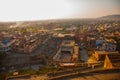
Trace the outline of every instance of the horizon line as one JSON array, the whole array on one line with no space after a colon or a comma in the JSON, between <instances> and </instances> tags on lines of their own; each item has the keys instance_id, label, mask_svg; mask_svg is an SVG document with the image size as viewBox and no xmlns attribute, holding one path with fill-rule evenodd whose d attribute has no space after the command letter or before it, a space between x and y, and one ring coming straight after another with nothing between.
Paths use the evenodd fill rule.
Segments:
<instances>
[{"instance_id":1,"label":"horizon line","mask_svg":"<svg viewBox=\"0 0 120 80\"><path fill-rule=\"evenodd\" d=\"M75 18L77 17L73 18L75 17L62 18L57 18L53 19L55 18L51 19L39 19L27 20L16 20L6 21L0 21L0 23L4 23L5 22L5 23L10 22L8 23L12 22L10 23L15 22L29 22L33 21L31 22L38 21L44 21L57 20L62 20L75 19L95 19L103 17L108 16L120 15L120 14L113 14L109 15L105 15L97 17L89 18L79 18L81 17Z\"/></svg>"}]
</instances>

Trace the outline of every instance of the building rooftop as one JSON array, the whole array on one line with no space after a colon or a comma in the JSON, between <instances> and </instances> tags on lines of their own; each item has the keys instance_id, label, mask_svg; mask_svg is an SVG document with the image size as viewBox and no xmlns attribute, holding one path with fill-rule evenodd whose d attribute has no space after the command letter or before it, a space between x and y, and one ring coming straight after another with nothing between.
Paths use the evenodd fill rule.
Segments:
<instances>
[{"instance_id":1,"label":"building rooftop","mask_svg":"<svg viewBox=\"0 0 120 80\"><path fill-rule=\"evenodd\" d=\"M119 52L118 51L110 52L105 51L101 50L103 51L95 51L96 53L101 54L118 54Z\"/></svg>"},{"instance_id":2,"label":"building rooftop","mask_svg":"<svg viewBox=\"0 0 120 80\"><path fill-rule=\"evenodd\" d=\"M75 42L71 40L64 40L61 45L64 46L74 46L75 44Z\"/></svg>"},{"instance_id":3,"label":"building rooftop","mask_svg":"<svg viewBox=\"0 0 120 80\"><path fill-rule=\"evenodd\" d=\"M109 54L105 51L95 51L96 53L101 54Z\"/></svg>"}]
</instances>

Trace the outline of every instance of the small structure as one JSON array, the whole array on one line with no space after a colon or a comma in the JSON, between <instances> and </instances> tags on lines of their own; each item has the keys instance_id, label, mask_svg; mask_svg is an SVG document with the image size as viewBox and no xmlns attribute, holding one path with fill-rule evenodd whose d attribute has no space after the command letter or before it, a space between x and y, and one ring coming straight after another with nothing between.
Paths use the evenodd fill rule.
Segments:
<instances>
[{"instance_id":1,"label":"small structure","mask_svg":"<svg viewBox=\"0 0 120 80\"><path fill-rule=\"evenodd\" d=\"M103 61L105 59L105 55L108 54L106 51L94 51L94 52L93 56L97 59L95 60Z\"/></svg>"},{"instance_id":2,"label":"small structure","mask_svg":"<svg viewBox=\"0 0 120 80\"><path fill-rule=\"evenodd\" d=\"M72 27L66 28L66 31L77 31L78 28L74 26L70 26Z\"/></svg>"},{"instance_id":3,"label":"small structure","mask_svg":"<svg viewBox=\"0 0 120 80\"><path fill-rule=\"evenodd\" d=\"M120 54L118 53L115 53L111 54L107 54L105 58L104 64L104 68L109 69L113 69L116 68L114 69L118 68L116 69L120 68Z\"/></svg>"},{"instance_id":4,"label":"small structure","mask_svg":"<svg viewBox=\"0 0 120 80\"><path fill-rule=\"evenodd\" d=\"M71 66L75 66L75 63L60 63L61 68L62 66L66 66L70 67Z\"/></svg>"},{"instance_id":5,"label":"small structure","mask_svg":"<svg viewBox=\"0 0 120 80\"><path fill-rule=\"evenodd\" d=\"M77 33L79 32L75 33L75 41L78 42L82 42L80 43L85 42L86 42L88 37L89 36L85 33Z\"/></svg>"},{"instance_id":6,"label":"small structure","mask_svg":"<svg viewBox=\"0 0 120 80\"><path fill-rule=\"evenodd\" d=\"M15 76L19 75L19 72L13 72L14 77Z\"/></svg>"},{"instance_id":7,"label":"small structure","mask_svg":"<svg viewBox=\"0 0 120 80\"><path fill-rule=\"evenodd\" d=\"M117 47L115 44L111 43L106 43L102 45L102 49L106 50L107 51L116 51L116 47Z\"/></svg>"},{"instance_id":8,"label":"small structure","mask_svg":"<svg viewBox=\"0 0 120 80\"><path fill-rule=\"evenodd\" d=\"M95 41L96 43L96 38L92 37L89 37L88 40L89 43L88 44L89 48L95 48L96 46Z\"/></svg>"},{"instance_id":9,"label":"small structure","mask_svg":"<svg viewBox=\"0 0 120 80\"><path fill-rule=\"evenodd\" d=\"M26 53L30 53L34 51L38 46L40 44L39 40L33 39L35 40L30 40L29 43L30 44L24 45L24 52Z\"/></svg>"},{"instance_id":10,"label":"small structure","mask_svg":"<svg viewBox=\"0 0 120 80\"><path fill-rule=\"evenodd\" d=\"M58 37L64 37L69 36L70 37L74 37L75 35L71 33L72 34L64 34L61 33L57 34L53 34L56 35Z\"/></svg>"},{"instance_id":11,"label":"small structure","mask_svg":"<svg viewBox=\"0 0 120 80\"><path fill-rule=\"evenodd\" d=\"M75 42L73 41L68 40L64 40L61 45L61 52L68 52L73 53Z\"/></svg>"},{"instance_id":12,"label":"small structure","mask_svg":"<svg viewBox=\"0 0 120 80\"><path fill-rule=\"evenodd\" d=\"M116 41L112 39L107 39L101 38L96 40L96 45L97 49L101 50L105 50L106 51L112 52L116 51L116 47L118 46L115 45Z\"/></svg>"},{"instance_id":13,"label":"small structure","mask_svg":"<svg viewBox=\"0 0 120 80\"><path fill-rule=\"evenodd\" d=\"M96 47L101 50L102 50L102 47L103 43L106 43L106 40L101 37L101 38L96 40Z\"/></svg>"},{"instance_id":14,"label":"small structure","mask_svg":"<svg viewBox=\"0 0 120 80\"><path fill-rule=\"evenodd\" d=\"M9 40L5 39L7 40L0 41L0 52L6 52L12 49L11 48L12 45L15 41L15 39Z\"/></svg>"}]
</instances>

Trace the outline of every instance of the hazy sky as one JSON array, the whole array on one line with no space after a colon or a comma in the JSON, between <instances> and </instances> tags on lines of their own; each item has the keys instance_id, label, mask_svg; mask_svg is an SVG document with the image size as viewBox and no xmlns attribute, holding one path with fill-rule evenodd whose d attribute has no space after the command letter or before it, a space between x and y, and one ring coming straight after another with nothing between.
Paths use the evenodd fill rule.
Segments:
<instances>
[{"instance_id":1,"label":"hazy sky","mask_svg":"<svg viewBox=\"0 0 120 80\"><path fill-rule=\"evenodd\" d=\"M30 20L38 20L51 19L68 18L93 18L101 16L116 14L120 14L120 0L0 0L0 21L13 21Z\"/></svg>"}]
</instances>

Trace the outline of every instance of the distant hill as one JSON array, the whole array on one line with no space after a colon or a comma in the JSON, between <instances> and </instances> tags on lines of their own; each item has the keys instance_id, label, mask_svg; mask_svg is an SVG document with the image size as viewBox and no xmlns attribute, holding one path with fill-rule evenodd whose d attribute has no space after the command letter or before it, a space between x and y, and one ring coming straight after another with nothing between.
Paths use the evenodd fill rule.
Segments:
<instances>
[{"instance_id":1,"label":"distant hill","mask_svg":"<svg viewBox=\"0 0 120 80\"><path fill-rule=\"evenodd\" d=\"M48 25L49 27L52 26L57 26L55 25L60 24L60 26L68 26L74 24L79 25L77 24L85 23L83 24L89 23L93 23L100 20L107 20L108 21L113 20L114 21L119 20L120 22L120 15L107 15L109 16L104 16L96 18L90 18L86 19L88 18L79 19L81 18L77 19L72 18L74 19L70 18L72 19L55 19L51 20L53 19L49 20L39 20L27 21L23 21L9 22L0 22L0 30L8 29L12 27L30 27L28 26L36 27L40 27L44 25Z\"/></svg>"},{"instance_id":2,"label":"distant hill","mask_svg":"<svg viewBox=\"0 0 120 80\"><path fill-rule=\"evenodd\" d=\"M109 16L105 16L97 18L97 19L106 20L120 20L120 15L107 15Z\"/></svg>"}]
</instances>

